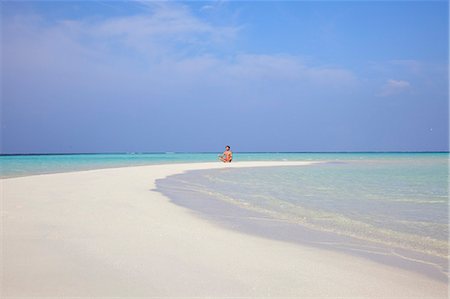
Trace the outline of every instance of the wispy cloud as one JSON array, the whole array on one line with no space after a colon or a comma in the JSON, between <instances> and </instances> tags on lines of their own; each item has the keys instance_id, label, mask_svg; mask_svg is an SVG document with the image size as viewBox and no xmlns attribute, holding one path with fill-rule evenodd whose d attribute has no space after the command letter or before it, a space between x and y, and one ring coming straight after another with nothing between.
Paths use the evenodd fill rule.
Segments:
<instances>
[{"instance_id":1,"label":"wispy cloud","mask_svg":"<svg viewBox=\"0 0 450 299\"><path fill-rule=\"evenodd\" d=\"M204 51L210 47L214 47L226 42L231 42L238 33L239 28L235 26L214 26L194 16L188 7L181 5L160 3L152 5L152 9L146 9L143 14L127 15L95 21L87 20L62 20L56 29L70 34L73 39L90 46L124 47L128 51L133 50L145 55L168 54L176 50L178 56L182 51L192 54Z\"/></svg>"},{"instance_id":2,"label":"wispy cloud","mask_svg":"<svg viewBox=\"0 0 450 299\"><path fill-rule=\"evenodd\" d=\"M229 122L231 135L240 136L234 143L262 144L283 142L296 151L306 144L328 144L331 137L345 149L351 132L357 131L362 145L373 132L391 134L392 115L372 119L373 110L389 106L404 126L396 136L418 122L410 121L418 108L429 113L421 124L432 127L427 122L448 120L448 116L435 117L436 111L444 114L448 96L448 62L441 57L431 58L434 51L425 53L421 46L407 51L399 51L387 46L373 47L373 39L361 40L356 20L349 18L333 19L334 11L319 4L316 15L296 4L290 3L259 5L221 2L195 3L163 1L93 2L42 4L18 4L9 1L2 12L2 124L6 139L25 148L50 144L56 149L82 139L85 144L114 144L117 150L126 145L146 145L153 150L165 150L176 144L184 150L184 145L193 144L199 149L209 142L223 143L223 115ZM401 21L392 21L368 36L378 36ZM428 40L411 37L406 45L410 47ZM406 95L409 101L391 101ZM433 38L427 46L441 45ZM375 61L371 66L365 63L369 58ZM335 26L327 27L330 18ZM404 58L396 53L409 53Z\"/></svg>"},{"instance_id":3,"label":"wispy cloud","mask_svg":"<svg viewBox=\"0 0 450 299\"><path fill-rule=\"evenodd\" d=\"M21 77L20 72L41 82L46 76L63 81L67 84L95 85L100 90L106 86L130 84L141 90L151 90L160 94L175 94L187 86L205 90L210 86L235 86L239 90L253 88L247 84L253 83L263 86L270 83L274 89L279 84L308 93L327 90L346 90L357 81L356 76L350 71L343 68L322 66L305 62L301 57L287 54L263 54L230 52L223 55L218 49L223 43L232 44L240 31L240 26L218 26L196 17L188 7L180 4L158 3L158 5L149 5L141 14L117 16L104 19L65 19L49 24L38 17L31 19L24 16L14 18L4 23L3 35L8 67L11 73ZM111 78L122 79L120 84ZM95 83L83 83L87 81L92 82L95 77Z\"/></svg>"},{"instance_id":4,"label":"wispy cloud","mask_svg":"<svg viewBox=\"0 0 450 299\"><path fill-rule=\"evenodd\" d=\"M389 96L400 94L410 90L411 86L410 82L403 80L395 80L391 79L386 82L386 83L382 88L382 89L379 95L384 97Z\"/></svg>"},{"instance_id":5,"label":"wispy cloud","mask_svg":"<svg viewBox=\"0 0 450 299\"><path fill-rule=\"evenodd\" d=\"M410 60L404 59L406 60L392 60L390 63L395 66L399 66L404 68L413 74L417 75L420 74L424 66L425 65L421 62L417 60L408 59Z\"/></svg>"}]
</instances>

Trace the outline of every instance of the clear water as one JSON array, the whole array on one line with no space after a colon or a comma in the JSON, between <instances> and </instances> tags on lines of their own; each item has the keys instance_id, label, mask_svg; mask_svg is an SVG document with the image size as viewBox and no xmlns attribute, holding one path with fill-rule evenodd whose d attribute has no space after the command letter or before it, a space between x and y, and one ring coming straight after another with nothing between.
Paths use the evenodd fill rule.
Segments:
<instances>
[{"instance_id":1,"label":"clear water","mask_svg":"<svg viewBox=\"0 0 450 299\"><path fill-rule=\"evenodd\" d=\"M271 217L302 225L315 230L331 232L337 235L348 236L382 245L394 249L398 247L445 260L439 266L444 269L448 263L448 237L449 153L239 153L235 152L234 161L265 160L293 161L297 160L322 161L326 163L300 167L280 167L227 169L198 171L166 178L166 188L176 188L183 191L229 202L243 208L263 213ZM123 154L32 155L0 156L0 174L2 178L102 168L157 164L217 161L217 153L131 153Z\"/></svg>"},{"instance_id":2,"label":"clear water","mask_svg":"<svg viewBox=\"0 0 450 299\"><path fill-rule=\"evenodd\" d=\"M0 176L4 178L41 174L106 168L158 164L192 162L202 162L211 160L217 156L213 154L193 154L185 153L181 154L173 153L160 153L138 154L130 153L128 154L79 154L35 155L6 155L0 156Z\"/></svg>"},{"instance_id":3,"label":"clear water","mask_svg":"<svg viewBox=\"0 0 450 299\"><path fill-rule=\"evenodd\" d=\"M263 213L271 217L297 223L312 229L338 234L381 245L387 248L409 250L447 260L448 254L448 194L448 165L449 159L448 154L429 153L425 154L339 154L320 157L328 163L297 167L278 167L208 170L179 175L167 178L170 182L164 188L175 187L180 190L226 201L244 208Z\"/></svg>"},{"instance_id":4,"label":"clear water","mask_svg":"<svg viewBox=\"0 0 450 299\"><path fill-rule=\"evenodd\" d=\"M116 167L173 163L206 162L217 161L217 153L173 153L135 153L113 154L61 154L55 155L0 155L0 177L14 177L38 174L63 172L93 169ZM324 159L328 160L357 158L365 154L336 154L332 153L328 154L316 153L235 153L234 161L265 160L319 160ZM393 154L382 154L388 156Z\"/></svg>"}]
</instances>

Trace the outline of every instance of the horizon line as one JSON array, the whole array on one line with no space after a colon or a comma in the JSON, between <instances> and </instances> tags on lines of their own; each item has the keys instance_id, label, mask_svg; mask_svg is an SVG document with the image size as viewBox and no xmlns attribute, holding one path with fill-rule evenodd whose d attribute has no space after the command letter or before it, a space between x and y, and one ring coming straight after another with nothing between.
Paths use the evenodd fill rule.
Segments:
<instances>
[{"instance_id":1,"label":"horizon line","mask_svg":"<svg viewBox=\"0 0 450 299\"><path fill-rule=\"evenodd\" d=\"M12 153L0 154L0 156L25 156L48 155L103 155L126 154L130 155L153 154L214 154L221 151L189 151L185 152L181 151L160 151L158 152L81 152L59 153ZM266 154L270 153L275 154L320 154L357 153L450 153L450 151L242 151L240 152L235 152L233 153L250 154Z\"/></svg>"}]
</instances>

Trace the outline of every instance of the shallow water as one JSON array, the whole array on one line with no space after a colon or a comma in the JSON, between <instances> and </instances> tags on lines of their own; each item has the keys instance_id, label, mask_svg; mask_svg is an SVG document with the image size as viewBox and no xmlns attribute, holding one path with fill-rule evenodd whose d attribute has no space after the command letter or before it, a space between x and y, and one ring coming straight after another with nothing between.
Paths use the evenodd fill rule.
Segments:
<instances>
[{"instance_id":1,"label":"shallow water","mask_svg":"<svg viewBox=\"0 0 450 299\"><path fill-rule=\"evenodd\" d=\"M71 154L19 155L0 155L0 178L16 177L39 174L64 172L105 168L174 163L211 162L217 161L217 153L181 153L168 152L164 153L134 153L92 154ZM424 155L419 153L286 153L282 152L260 153L244 153L234 152L234 161L306 161L322 160L333 161L340 161L360 159L367 159L371 157L383 157L387 159L409 158L415 156L419 156ZM448 153L431 153L425 155L432 156L448 156Z\"/></svg>"},{"instance_id":2,"label":"shallow water","mask_svg":"<svg viewBox=\"0 0 450 299\"><path fill-rule=\"evenodd\" d=\"M257 212L268 217L285 221L318 231L353 238L372 248L377 247L393 254L398 254L404 251L410 252L409 258L425 263L432 263L443 272L447 272L448 260L448 154L391 154L348 156L342 158L336 155L326 163L299 167L280 167L229 169L198 171L173 176L158 182L158 189L164 193L174 189L191 196L205 197L226 202L248 210Z\"/></svg>"}]
</instances>

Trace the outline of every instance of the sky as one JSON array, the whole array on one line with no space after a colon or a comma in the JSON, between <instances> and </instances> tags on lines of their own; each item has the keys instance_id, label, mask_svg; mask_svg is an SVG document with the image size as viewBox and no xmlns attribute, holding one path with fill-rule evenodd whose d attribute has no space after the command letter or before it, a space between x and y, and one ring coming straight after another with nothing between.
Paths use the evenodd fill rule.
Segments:
<instances>
[{"instance_id":1,"label":"sky","mask_svg":"<svg viewBox=\"0 0 450 299\"><path fill-rule=\"evenodd\" d=\"M449 151L448 1L367 1L353 2L331 1L247 1L174 2L122 1L1 1L1 153L85 153L108 152L220 152L228 143L235 152L287 151L291 152L330 151Z\"/></svg>"}]
</instances>

